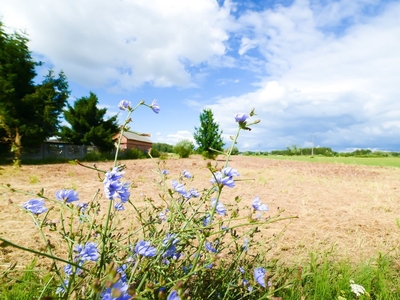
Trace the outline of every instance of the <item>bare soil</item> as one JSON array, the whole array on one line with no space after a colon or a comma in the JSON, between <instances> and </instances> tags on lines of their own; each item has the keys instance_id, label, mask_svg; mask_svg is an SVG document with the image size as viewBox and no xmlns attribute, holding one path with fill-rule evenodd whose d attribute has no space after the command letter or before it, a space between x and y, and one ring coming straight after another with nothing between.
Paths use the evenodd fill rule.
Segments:
<instances>
[{"instance_id":1,"label":"bare soil","mask_svg":"<svg viewBox=\"0 0 400 300\"><path fill-rule=\"evenodd\" d=\"M281 161L255 157L233 156L229 165L240 172L235 188L225 188L220 200L226 205L235 204L235 196L241 199L240 205L244 215L248 212L254 197L259 196L261 201L269 205L270 209L263 217L276 215L281 210L281 217L296 216L296 218L272 224L267 230L268 235L279 235L286 228L282 236L273 243L270 255L287 261L298 262L307 258L310 251L321 252L334 250L339 256L346 257L356 262L377 256L379 252L397 256L397 249L400 242L400 231L395 220L400 217L400 169L338 164L308 163L291 161ZM63 188L76 189L82 201L89 201L97 190L102 191L102 184L99 180L96 172L77 165L67 164L24 166L18 170L4 165L0 170L0 184L8 184L12 187L27 192L38 192L43 188L46 195L52 198L56 191ZM0 236L13 242L39 250L43 247L43 243L31 218L19 206L32 197L0 188ZM131 198L132 202L140 202L144 195L155 200L159 198L155 183L159 178L155 172L156 166L150 159L122 161L127 166L125 177L132 182ZM188 159L168 159L162 168L169 171L168 179L177 179L185 168L195 177L191 187L201 190L210 186L211 172L206 168L207 161L198 156L193 156ZM30 255L16 249L8 247L0 249L0 267L6 267L13 262L23 265L29 264ZM109 170L111 163L97 163L99 169ZM222 159L210 162L222 167L224 163ZM104 205L106 208L108 200L104 197ZM129 216L130 211L123 212Z\"/></svg>"}]
</instances>

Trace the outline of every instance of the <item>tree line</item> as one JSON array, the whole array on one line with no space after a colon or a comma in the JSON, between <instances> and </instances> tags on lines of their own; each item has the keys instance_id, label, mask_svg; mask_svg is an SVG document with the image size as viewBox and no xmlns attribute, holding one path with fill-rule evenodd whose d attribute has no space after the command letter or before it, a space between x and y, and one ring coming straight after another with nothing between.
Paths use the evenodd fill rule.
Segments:
<instances>
[{"instance_id":1,"label":"tree line","mask_svg":"<svg viewBox=\"0 0 400 300\"><path fill-rule=\"evenodd\" d=\"M9 151L13 153L15 166L20 166L22 149L37 146L50 137L57 136L66 141L77 144L93 144L102 151L110 151L113 147L112 137L118 132L117 115L105 120L106 109L97 109L98 99L92 91L89 96L77 99L72 107L68 102L70 92L66 75L62 71L56 74L50 69L40 84L35 82L36 74L36 68L44 63L35 61L27 45L29 40L25 34L17 32L7 33L4 25L0 21L0 152L4 153ZM61 126L61 120L62 116L71 126Z\"/></svg>"}]
</instances>

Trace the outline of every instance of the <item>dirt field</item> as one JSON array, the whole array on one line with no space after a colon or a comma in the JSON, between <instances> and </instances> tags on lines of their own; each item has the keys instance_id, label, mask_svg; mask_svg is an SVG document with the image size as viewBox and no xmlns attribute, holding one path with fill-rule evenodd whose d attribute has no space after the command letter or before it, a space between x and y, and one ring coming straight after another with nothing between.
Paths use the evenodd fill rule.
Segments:
<instances>
[{"instance_id":1,"label":"dirt field","mask_svg":"<svg viewBox=\"0 0 400 300\"><path fill-rule=\"evenodd\" d=\"M225 188L221 199L224 204L234 203L235 195L242 198L241 206L250 206L254 196L259 196L261 201L268 204L270 208L270 215L276 214L279 209L285 209L281 216L298 216L298 218L272 225L268 232L278 234L286 224L287 228L283 235L273 246L271 255L280 256L295 262L306 258L310 251L327 251L333 247L339 255L349 257L355 261L364 260L377 255L380 251L384 253L393 250L392 254L397 256L397 249L400 242L400 230L396 224L396 218L400 218L400 168L365 167L340 164L307 163L299 162L270 160L266 158L234 156L229 164L241 174L234 189ZM78 191L81 201L89 201L97 189L102 189L102 183L98 181L96 172L77 165L65 164L40 166L23 166L21 170L3 166L0 170L0 184L9 184L14 188L30 192L37 192L44 187L45 194L51 197L60 188L73 188ZM0 187L0 236L16 243L38 249L43 246L38 233L30 217L9 202L20 205L32 197L14 193ZM134 186L131 191L131 201L140 201L144 195L157 199L157 192L154 181L158 177L153 171L156 165L150 160L131 160L122 162L127 165L126 178L132 182ZM187 159L170 159L165 161L165 169L170 170L169 179L178 179L180 173L186 168L195 178L192 186L200 189L210 186L211 175L206 166L207 162L197 155ZM17 250L7 247L0 250L0 269L15 261L20 265L28 264L29 257ZM98 168L107 170L112 163L99 163ZM223 161L218 159L217 163L222 167ZM105 208L108 200L104 198Z\"/></svg>"}]
</instances>

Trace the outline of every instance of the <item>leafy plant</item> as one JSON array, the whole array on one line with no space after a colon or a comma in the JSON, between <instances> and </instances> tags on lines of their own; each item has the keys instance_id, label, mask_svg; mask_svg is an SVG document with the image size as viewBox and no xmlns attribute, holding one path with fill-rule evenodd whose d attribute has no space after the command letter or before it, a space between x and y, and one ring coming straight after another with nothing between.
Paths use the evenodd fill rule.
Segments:
<instances>
[{"instance_id":1,"label":"leafy plant","mask_svg":"<svg viewBox=\"0 0 400 300\"><path fill-rule=\"evenodd\" d=\"M184 139L177 143L174 147L174 153L178 154L180 158L188 158L191 153L192 155L193 149L194 151L194 146L192 142L186 139Z\"/></svg>"},{"instance_id":2,"label":"leafy plant","mask_svg":"<svg viewBox=\"0 0 400 300\"><path fill-rule=\"evenodd\" d=\"M203 190L194 189L194 179L189 170L184 170L179 174L170 174L159 161L154 160L154 166L158 179L154 181L159 193L159 201L146 197L141 201L130 201L130 183L124 179L125 166L117 162L120 147L117 147L113 165L109 170L101 170L94 166L79 165L92 170L102 179L103 195L97 190L91 200L81 201L77 191L66 189L57 191L54 198L43 193L26 195L32 197L22 205L22 209L32 217L34 226L39 230L44 250L27 248L2 238L1 247L14 247L50 259L52 263L51 274L59 287L52 294L62 298L89 299L223 299L266 299L274 294L278 287L273 280L273 274L269 273L265 255L268 249L262 246L274 240L274 236L257 238L269 224L289 217L265 215L269 208L258 197L254 198L251 206L242 205L238 198L235 206L226 207L221 199L224 190L234 188L239 172L228 164L232 150L228 152L225 163L221 166L209 164L210 178ZM132 114L141 105L147 106L157 113L161 110L155 101L148 105L143 101L133 108L129 101L124 100L119 103L119 108L128 112L122 131L126 130ZM57 256L50 240L50 232L58 233L68 254L64 257ZM247 119L253 114L235 116L239 128L232 142L233 147L241 131L258 122L248 123ZM58 211L60 224L52 221ZM103 207L103 196L108 200L107 209ZM27 193L23 191L17 191L6 185L11 191ZM148 182L144 182L145 187L150 188Z\"/></svg>"}]
</instances>

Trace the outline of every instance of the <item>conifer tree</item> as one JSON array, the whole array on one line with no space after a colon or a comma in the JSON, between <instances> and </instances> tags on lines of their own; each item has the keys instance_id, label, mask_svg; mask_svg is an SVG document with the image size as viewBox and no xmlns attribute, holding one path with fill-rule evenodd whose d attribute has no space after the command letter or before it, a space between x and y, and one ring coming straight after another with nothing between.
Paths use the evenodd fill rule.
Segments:
<instances>
[{"instance_id":1,"label":"conifer tree","mask_svg":"<svg viewBox=\"0 0 400 300\"><path fill-rule=\"evenodd\" d=\"M224 143L222 139L222 131L219 130L219 125L214 121L214 117L211 109L204 109L200 116L200 127L195 129L194 138L198 145L198 151L206 158L214 159L218 155L218 151L223 151Z\"/></svg>"}]
</instances>

